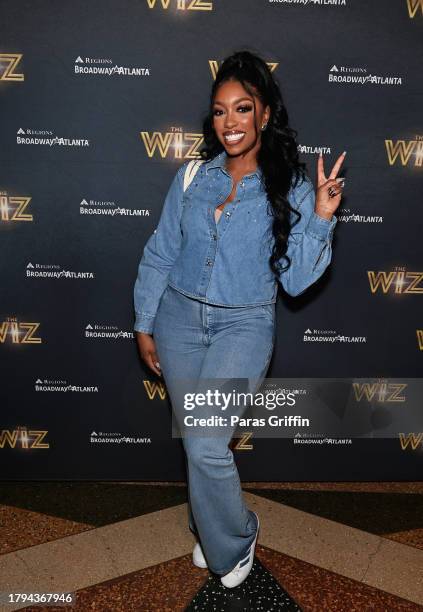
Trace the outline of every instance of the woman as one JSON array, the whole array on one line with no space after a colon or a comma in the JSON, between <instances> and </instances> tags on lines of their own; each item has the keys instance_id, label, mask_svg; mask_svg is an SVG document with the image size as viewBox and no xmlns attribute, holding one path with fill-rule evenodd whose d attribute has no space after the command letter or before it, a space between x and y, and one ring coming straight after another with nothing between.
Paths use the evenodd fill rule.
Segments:
<instances>
[{"instance_id":1,"label":"woman","mask_svg":"<svg viewBox=\"0 0 423 612\"><path fill-rule=\"evenodd\" d=\"M177 381L184 379L200 383L207 379L247 379L251 391L257 390L268 369L275 338L275 306L278 283L292 296L301 294L321 276L331 261L333 232L338 219L333 214L340 204L343 179L336 178L346 152L337 160L328 178L324 175L323 160L320 155L317 166L318 182L316 193L298 158L297 147L280 91L267 65L260 57L247 51L240 51L227 58L221 65L212 88L209 112L203 123L204 146L200 154L203 161L189 187L184 191L188 161L176 173L167 195L158 225L144 248L134 289L135 329L141 357L158 376L163 375L176 417L181 423L185 414ZM258 515L246 508L232 451L227 448L235 429L228 427L219 435L182 436L187 466L189 501L189 528L199 539L193 551L193 563L208 568L221 577L221 583L230 588L243 582L252 568L259 525ZM201 407L201 417L212 413L208 407Z\"/></svg>"}]
</instances>

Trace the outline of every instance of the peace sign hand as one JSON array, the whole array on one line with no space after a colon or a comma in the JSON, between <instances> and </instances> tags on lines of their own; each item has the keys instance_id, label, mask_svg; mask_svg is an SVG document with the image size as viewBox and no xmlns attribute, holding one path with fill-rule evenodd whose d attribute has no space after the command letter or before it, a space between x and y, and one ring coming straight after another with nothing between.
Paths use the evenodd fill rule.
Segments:
<instances>
[{"instance_id":1,"label":"peace sign hand","mask_svg":"<svg viewBox=\"0 0 423 612\"><path fill-rule=\"evenodd\" d=\"M346 150L339 156L327 180L324 172L323 157L320 152L317 164L317 177L318 185L316 193L315 210L316 214L331 221L333 214L336 210L341 202L342 192L344 185L345 179L341 177L337 178L336 177L345 158Z\"/></svg>"}]
</instances>

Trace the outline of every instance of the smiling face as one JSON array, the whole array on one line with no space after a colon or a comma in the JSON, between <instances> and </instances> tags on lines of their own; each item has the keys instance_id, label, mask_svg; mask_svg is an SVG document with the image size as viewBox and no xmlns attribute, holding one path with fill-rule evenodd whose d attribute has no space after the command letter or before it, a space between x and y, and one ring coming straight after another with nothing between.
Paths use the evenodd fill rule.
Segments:
<instances>
[{"instance_id":1,"label":"smiling face","mask_svg":"<svg viewBox=\"0 0 423 612\"><path fill-rule=\"evenodd\" d=\"M261 127L268 122L270 114L269 105L265 109L259 98L255 94L254 98L247 92L239 81L226 81L220 85L216 92L212 109L213 117L213 126L217 137L224 147L228 155L235 156L248 154L255 155L261 145Z\"/></svg>"}]
</instances>

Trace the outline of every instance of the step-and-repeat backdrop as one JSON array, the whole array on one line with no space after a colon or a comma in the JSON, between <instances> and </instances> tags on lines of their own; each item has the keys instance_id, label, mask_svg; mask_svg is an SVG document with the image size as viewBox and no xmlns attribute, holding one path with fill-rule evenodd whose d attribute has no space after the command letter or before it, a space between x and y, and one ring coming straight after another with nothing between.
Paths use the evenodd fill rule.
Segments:
<instances>
[{"instance_id":1,"label":"step-and-repeat backdrop","mask_svg":"<svg viewBox=\"0 0 423 612\"><path fill-rule=\"evenodd\" d=\"M423 147L421 75L423 0L90 0L22 2L1 1L0 83L1 161L0 183L1 291L0 316L1 385L0 453L3 479L62 479L183 480L186 474L181 440L172 436L170 405L164 384L140 360L133 331L133 288L143 247L158 222L164 198L176 170L184 160L197 157L202 142L201 121L208 104L211 85L223 58L242 47L260 53L280 83L292 126L298 131L299 152L314 182L319 150L328 170L343 150L348 152L341 175L347 179L334 239L332 264L320 281L296 299L280 292L277 307L277 342L268 377L375 377L378 381L370 393L382 406L407 394L389 380L393 377L421 377L423 360L422 160ZM407 431L392 439L355 438L342 444L245 437L232 444L242 479L255 481L417 479L422 475L423 431Z\"/></svg>"}]
</instances>

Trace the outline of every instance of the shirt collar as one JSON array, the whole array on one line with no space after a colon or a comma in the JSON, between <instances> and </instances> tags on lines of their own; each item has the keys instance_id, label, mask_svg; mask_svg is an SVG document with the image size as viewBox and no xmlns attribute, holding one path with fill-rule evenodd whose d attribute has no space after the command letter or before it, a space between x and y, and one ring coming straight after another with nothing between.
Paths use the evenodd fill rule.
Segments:
<instances>
[{"instance_id":1,"label":"shirt collar","mask_svg":"<svg viewBox=\"0 0 423 612\"><path fill-rule=\"evenodd\" d=\"M219 168L223 169L227 172L226 167L226 161L228 156L225 150L221 152L206 164L206 170L207 174L210 169ZM258 166L254 172L244 176L244 178L255 176L261 181L263 177L262 169Z\"/></svg>"}]
</instances>

